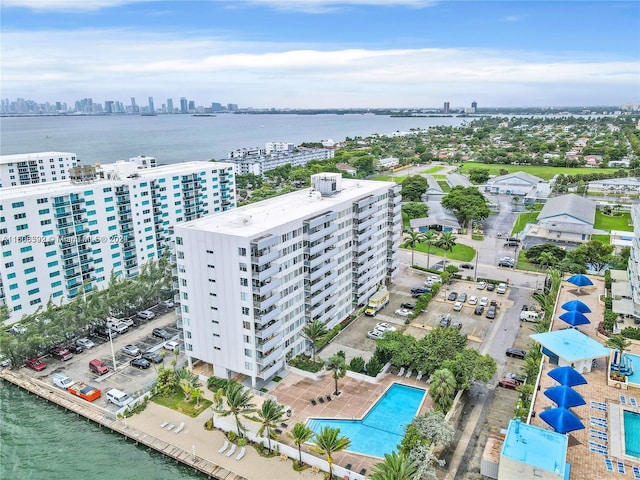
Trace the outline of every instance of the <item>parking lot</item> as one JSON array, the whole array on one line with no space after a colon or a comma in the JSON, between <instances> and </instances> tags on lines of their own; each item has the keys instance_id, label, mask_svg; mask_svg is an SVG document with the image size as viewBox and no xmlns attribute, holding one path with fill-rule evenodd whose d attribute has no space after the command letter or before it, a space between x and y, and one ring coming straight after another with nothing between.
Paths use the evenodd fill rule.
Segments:
<instances>
[{"instance_id":1,"label":"parking lot","mask_svg":"<svg viewBox=\"0 0 640 480\"><path fill-rule=\"evenodd\" d=\"M115 412L119 407L107 402L105 393L112 388L124 391L134 398L140 395L145 387L155 380L157 373L157 366L169 366L174 358L174 353L163 348L165 341L152 335L153 328L163 328L169 332L172 340L178 340L183 332L175 327L178 317L174 310L158 308L155 309L156 317L150 320L139 320L124 333L112 338L112 342L93 336L88 337L96 346L74 355L71 359L63 362L48 355L42 358L48 367L39 373L23 367L27 374L53 386L51 378L54 373L64 373L77 382L81 382L94 386L102 391L102 396L92 403ZM150 368L142 369L129 365L133 357L123 352L123 347L129 344L137 345L141 352L154 351L164 355L163 363L156 365L152 362ZM94 359L99 359L109 368L109 372L101 376L89 371L89 362ZM180 352L177 358L178 364L183 358L183 345L180 341ZM115 355L116 369L112 362Z\"/></svg>"}]
</instances>

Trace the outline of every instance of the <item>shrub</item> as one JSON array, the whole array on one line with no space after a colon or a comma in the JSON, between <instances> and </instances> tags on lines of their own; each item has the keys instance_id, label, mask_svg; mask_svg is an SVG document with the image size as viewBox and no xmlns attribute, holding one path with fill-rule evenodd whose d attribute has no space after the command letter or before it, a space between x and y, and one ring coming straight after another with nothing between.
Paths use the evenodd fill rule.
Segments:
<instances>
[{"instance_id":1,"label":"shrub","mask_svg":"<svg viewBox=\"0 0 640 480\"><path fill-rule=\"evenodd\" d=\"M610 310L612 309L612 297L605 297L604 301L605 305L605 309Z\"/></svg>"},{"instance_id":2,"label":"shrub","mask_svg":"<svg viewBox=\"0 0 640 480\"><path fill-rule=\"evenodd\" d=\"M640 328L628 327L627 327L623 329L621 333L623 337L636 340L640 340Z\"/></svg>"},{"instance_id":3,"label":"shrub","mask_svg":"<svg viewBox=\"0 0 640 480\"><path fill-rule=\"evenodd\" d=\"M235 442L237 438L237 436L236 432L230 431L226 433L226 435L227 439L231 442Z\"/></svg>"},{"instance_id":4,"label":"shrub","mask_svg":"<svg viewBox=\"0 0 640 480\"><path fill-rule=\"evenodd\" d=\"M324 364L323 362L314 362L310 356L302 354L293 358L289 361L289 365L299 369L315 373L319 371L323 368Z\"/></svg>"},{"instance_id":5,"label":"shrub","mask_svg":"<svg viewBox=\"0 0 640 480\"><path fill-rule=\"evenodd\" d=\"M355 372L360 373L364 370L366 363L364 359L362 357L358 356L359 357L354 357L349 364L349 368L350 370Z\"/></svg>"},{"instance_id":6,"label":"shrub","mask_svg":"<svg viewBox=\"0 0 640 480\"><path fill-rule=\"evenodd\" d=\"M272 380L277 383L281 381L283 379L279 376L274 376Z\"/></svg>"},{"instance_id":7,"label":"shrub","mask_svg":"<svg viewBox=\"0 0 640 480\"><path fill-rule=\"evenodd\" d=\"M605 288L608 290L612 289L611 288L611 283L612 283L610 270L606 270L605 273L604 277L605 281Z\"/></svg>"},{"instance_id":8,"label":"shrub","mask_svg":"<svg viewBox=\"0 0 640 480\"><path fill-rule=\"evenodd\" d=\"M215 392L216 391L220 388L225 389L230 381L229 380L213 376L209 377L207 381L207 385L208 389Z\"/></svg>"},{"instance_id":9,"label":"shrub","mask_svg":"<svg viewBox=\"0 0 640 480\"><path fill-rule=\"evenodd\" d=\"M248 439L244 437L238 439L237 444L240 447L246 446L248 443Z\"/></svg>"},{"instance_id":10,"label":"shrub","mask_svg":"<svg viewBox=\"0 0 640 480\"><path fill-rule=\"evenodd\" d=\"M605 310L604 317L604 326L605 330L611 332L614 330L618 315L612 311L610 310Z\"/></svg>"},{"instance_id":11,"label":"shrub","mask_svg":"<svg viewBox=\"0 0 640 480\"><path fill-rule=\"evenodd\" d=\"M378 375L382 369L384 365L375 357L377 356L373 356L367 363L365 367L366 372L368 376L374 377Z\"/></svg>"},{"instance_id":12,"label":"shrub","mask_svg":"<svg viewBox=\"0 0 640 480\"><path fill-rule=\"evenodd\" d=\"M608 337L611 336L612 328L611 330L607 330L604 325L604 322L600 322L598 325L597 330L600 334Z\"/></svg>"},{"instance_id":13,"label":"shrub","mask_svg":"<svg viewBox=\"0 0 640 480\"><path fill-rule=\"evenodd\" d=\"M213 429L213 422L211 418L209 418L204 424L204 429L210 431Z\"/></svg>"}]
</instances>

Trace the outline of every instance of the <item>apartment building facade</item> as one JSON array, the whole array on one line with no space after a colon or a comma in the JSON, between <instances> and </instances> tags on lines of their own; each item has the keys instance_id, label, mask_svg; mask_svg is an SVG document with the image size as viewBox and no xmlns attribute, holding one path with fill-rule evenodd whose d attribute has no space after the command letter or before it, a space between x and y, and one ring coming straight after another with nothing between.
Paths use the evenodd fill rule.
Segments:
<instances>
[{"instance_id":1,"label":"apartment building facade","mask_svg":"<svg viewBox=\"0 0 640 480\"><path fill-rule=\"evenodd\" d=\"M400 186L394 183L343 179L336 173L323 173L311 176L312 188L288 194L219 214L176 225L176 254L186 353L190 361L201 360L211 365L216 376L232 378L238 375L249 377L253 386L272 377L283 368L285 361L305 351L308 345L300 333L307 323L318 320L330 328L345 320L359 307L363 306L379 286L392 280L398 270L398 251L402 231Z\"/></svg>"},{"instance_id":2,"label":"apartment building facade","mask_svg":"<svg viewBox=\"0 0 640 480\"><path fill-rule=\"evenodd\" d=\"M296 152L284 147L289 144L279 144L271 142L266 144L265 148L240 149L228 153L228 161L234 163L237 174L245 175L251 173L257 175L261 175L265 172L284 165L289 164L294 167L305 165L310 161L315 160L322 160L329 159L334 157L334 150L323 148L300 148Z\"/></svg>"},{"instance_id":3,"label":"apartment building facade","mask_svg":"<svg viewBox=\"0 0 640 480\"><path fill-rule=\"evenodd\" d=\"M75 153L67 152L39 152L37 153L32 153L8 155L0 155L0 188L66 180L72 167L79 165L79 161Z\"/></svg>"},{"instance_id":4,"label":"apartment building facade","mask_svg":"<svg viewBox=\"0 0 640 480\"><path fill-rule=\"evenodd\" d=\"M96 167L76 167L72 172L73 180L0 189L0 302L8 306L11 322L33 313L51 299L57 304L70 301L78 295L107 285L111 275L130 277L137 275L145 262L159 258L172 242L174 224L235 208L235 186L233 165L198 161L153 168L131 169L135 162L126 162Z\"/></svg>"},{"instance_id":5,"label":"apartment building facade","mask_svg":"<svg viewBox=\"0 0 640 480\"><path fill-rule=\"evenodd\" d=\"M630 294L633 305L633 311L632 315L637 322L640 322L640 204L636 203L632 206L631 215L634 229L630 256L628 266L628 275L630 287Z\"/></svg>"}]
</instances>

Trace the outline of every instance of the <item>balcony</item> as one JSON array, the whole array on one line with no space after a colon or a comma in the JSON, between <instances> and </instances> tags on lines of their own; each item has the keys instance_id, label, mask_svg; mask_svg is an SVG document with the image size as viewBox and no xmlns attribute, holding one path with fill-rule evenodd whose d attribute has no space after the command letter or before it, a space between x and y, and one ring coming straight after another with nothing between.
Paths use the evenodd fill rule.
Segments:
<instances>
[{"instance_id":1,"label":"balcony","mask_svg":"<svg viewBox=\"0 0 640 480\"><path fill-rule=\"evenodd\" d=\"M266 366L270 364L275 361L282 356L283 350L281 346L275 348L269 352L266 356L257 359L258 365L262 366Z\"/></svg>"},{"instance_id":2,"label":"balcony","mask_svg":"<svg viewBox=\"0 0 640 480\"><path fill-rule=\"evenodd\" d=\"M74 205L80 204L85 202L85 199L83 198L75 198L71 200L71 204Z\"/></svg>"},{"instance_id":3,"label":"balcony","mask_svg":"<svg viewBox=\"0 0 640 480\"><path fill-rule=\"evenodd\" d=\"M281 320L277 320L261 330L256 330L256 336L261 339L267 339L274 335L279 331L282 326L283 322Z\"/></svg>"},{"instance_id":4,"label":"balcony","mask_svg":"<svg viewBox=\"0 0 640 480\"><path fill-rule=\"evenodd\" d=\"M329 212L309 220L306 222L310 229L314 229L319 226L325 223L331 222L337 218L337 213L333 212Z\"/></svg>"},{"instance_id":5,"label":"balcony","mask_svg":"<svg viewBox=\"0 0 640 480\"><path fill-rule=\"evenodd\" d=\"M269 339L265 340L264 343L257 345L256 350L259 352L264 353L279 345L282 341L282 334L279 332Z\"/></svg>"},{"instance_id":6,"label":"balcony","mask_svg":"<svg viewBox=\"0 0 640 480\"><path fill-rule=\"evenodd\" d=\"M69 269L74 268L80 265L79 262L67 262L62 265L63 270L64 269ZM75 256L74 254L73 256Z\"/></svg>"},{"instance_id":7,"label":"balcony","mask_svg":"<svg viewBox=\"0 0 640 480\"><path fill-rule=\"evenodd\" d=\"M324 288L328 284L332 282L338 275L337 271L333 271L328 275L322 278L315 282L305 283L305 291L308 292L316 291Z\"/></svg>"},{"instance_id":8,"label":"balcony","mask_svg":"<svg viewBox=\"0 0 640 480\"><path fill-rule=\"evenodd\" d=\"M368 206L370 207L364 209L357 214L357 220L360 221L376 213L376 208L375 210L372 206Z\"/></svg>"},{"instance_id":9,"label":"balcony","mask_svg":"<svg viewBox=\"0 0 640 480\"><path fill-rule=\"evenodd\" d=\"M280 266L276 264L269 267L261 271L257 272L252 272L252 278L258 280L262 282L267 279L278 273L280 269Z\"/></svg>"},{"instance_id":10,"label":"balcony","mask_svg":"<svg viewBox=\"0 0 640 480\"><path fill-rule=\"evenodd\" d=\"M269 252L258 255L254 256L253 255L251 259L252 263L261 267L269 263L278 259L280 254L278 250L274 250Z\"/></svg>"},{"instance_id":11,"label":"balcony","mask_svg":"<svg viewBox=\"0 0 640 480\"><path fill-rule=\"evenodd\" d=\"M253 286L253 293L258 295L262 297L266 295L272 291L276 288L280 286L280 279L276 278L272 278L271 280L259 286Z\"/></svg>"},{"instance_id":12,"label":"balcony","mask_svg":"<svg viewBox=\"0 0 640 480\"><path fill-rule=\"evenodd\" d=\"M354 225L354 229L360 234L378 222L380 220L376 217L372 217L372 218L366 220L356 225Z\"/></svg>"},{"instance_id":13,"label":"balcony","mask_svg":"<svg viewBox=\"0 0 640 480\"><path fill-rule=\"evenodd\" d=\"M52 204L53 208L58 208L68 206L71 204L70 201L57 201Z\"/></svg>"},{"instance_id":14,"label":"balcony","mask_svg":"<svg viewBox=\"0 0 640 480\"><path fill-rule=\"evenodd\" d=\"M400 214L401 210L401 204L397 204L399 205L395 205L391 210L392 215L394 216Z\"/></svg>"},{"instance_id":15,"label":"balcony","mask_svg":"<svg viewBox=\"0 0 640 480\"><path fill-rule=\"evenodd\" d=\"M327 243L323 240L322 240L313 245L311 245L305 248L305 253L311 256L315 255L320 252L327 248Z\"/></svg>"},{"instance_id":16,"label":"balcony","mask_svg":"<svg viewBox=\"0 0 640 480\"><path fill-rule=\"evenodd\" d=\"M66 211L62 212L58 212L54 214L54 218L59 219L59 218L63 218L71 215L72 213L69 211Z\"/></svg>"},{"instance_id":17,"label":"balcony","mask_svg":"<svg viewBox=\"0 0 640 480\"><path fill-rule=\"evenodd\" d=\"M316 257L309 260L309 268L314 269L320 266L326 261L331 259L335 254L335 250L331 249L326 252Z\"/></svg>"},{"instance_id":18,"label":"balcony","mask_svg":"<svg viewBox=\"0 0 640 480\"><path fill-rule=\"evenodd\" d=\"M284 360L280 359L272 365L267 367L263 370L259 371L258 377L265 380L272 377L279 371L283 368L283 361Z\"/></svg>"},{"instance_id":19,"label":"balcony","mask_svg":"<svg viewBox=\"0 0 640 480\"><path fill-rule=\"evenodd\" d=\"M334 259L319 268L315 270L310 272L309 277L312 282L318 279L327 272L336 267L337 263Z\"/></svg>"},{"instance_id":20,"label":"balcony","mask_svg":"<svg viewBox=\"0 0 640 480\"><path fill-rule=\"evenodd\" d=\"M360 242L356 247L356 250L358 253L360 255L366 252L376 241L376 237L372 236L368 239L363 239L361 244Z\"/></svg>"},{"instance_id":21,"label":"balcony","mask_svg":"<svg viewBox=\"0 0 640 480\"><path fill-rule=\"evenodd\" d=\"M310 234L308 239L309 243L313 243L321 238L329 236L336 232L338 227L334 224L329 226L311 234Z\"/></svg>"},{"instance_id":22,"label":"balcony","mask_svg":"<svg viewBox=\"0 0 640 480\"><path fill-rule=\"evenodd\" d=\"M278 317L282 310L280 306L276 306L276 308L258 316L256 316L256 324L261 327L267 324Z\"/></svg>"},{"instance_id":23,"label":"balcony","mask_svg":"<svg viewBox=\"0 0 640 480\"><path fill-rule=\"evenodd\" d=\"M324 323L328 323L330 320L334 318L337 313L338 309L337 305L336 305L326 312L324 313L320 316L316 318L313 318L313 320L319 320Z\"/></svg>"},{"instance_id":24,"label":"balcony","mask_svg":"<svg viewBox=\"0 0 640 480\"><path fill-rule=\"evenodd\" d=\"M126 215L131 213L131 209L129 208L121 208L123 209L118 209L118 215Z\"/></svg>"},{"instance_id":25,"label":"balcony","mask_svg":"<svg viewBox=\"0 0 640 480\"><path fill-rule=\"evenodd\" d=\"M276 303L282 298L279 292L275 292L269 297L264 299L258 300L253 302L254 308L261 310L265 310Z\"/></svg>"},{"instance_id":26,"label":"balcony","mask_svg":"<svg viewBox=\"0 0 640 480\"><path fill-rule=\"evenodd\" d=\"M372 204L376 201L376 198L372 196L365 197L367 198L362 199L357 202L356 203L358 209L363 209L368 206Z\"/></svg>"},{"instance_id":27,"label":"balcony","mask_svg":"<svg viewBox=\"0 0 640 480\"><path fill-rule=\"evenodd\" d=\"M128 196L127 197L119 198L116 203L117 207L118 206L130 205L130 200Z\"/></svg>"},{"instance_id":28,"label":"balcony","mask_svg":"<svg viewBox=\"0 0 640 480\"><path fill-rule=\"evenodd\" d=\"M336 302L336 298L330 297L321 303L319 305L313 306L309 309L309 317L314 318L320 316Z\"/></svg>"}]
</instances>

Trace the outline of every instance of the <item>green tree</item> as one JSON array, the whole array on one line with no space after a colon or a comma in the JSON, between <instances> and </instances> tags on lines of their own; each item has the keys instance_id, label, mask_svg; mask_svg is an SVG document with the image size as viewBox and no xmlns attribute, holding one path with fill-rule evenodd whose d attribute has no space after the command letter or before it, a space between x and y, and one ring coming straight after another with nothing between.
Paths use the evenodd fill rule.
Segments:
<instances>
[{"instance_id":1,"label":"green tree","mask_svg":"<svg viewBox=\"0 0 640 480\"><path fill-rule=\"evenodd\" d=\"M486 183L490 176L489 169L479 169L478 168L469 170L469 179L475 184L481 184Z\"/></svg>"},{"instance_id":2,"label":"green tree","mask_svg":"<svg viewBox=\"0 0 640 480\"><path fill-rule=\"evenodd\" d=\"M414 259L414 254L416 246L420 244L423 240L423 233L414 231L411 229L407 228L404 233L408 235L408 237L405 237L404 241L401 246L403 248L410 248L412 252L411 262L413 266L415 264Z\"/></svg>"},{"instance_id":3,"label":"green tree","mask_svg":"<svg viewBox=\"0 0 640 480\"><path fill-rule=\"evenodd\" d=\"M452 251L456 244L457 237L456 237L450 232L442 232L436 242L436 246L440 248L444 251L444 261L443 265L447 266L446 265L447 252Z\"/></svg>"},{"instance_id":4,"label":"green tree","mask_svg":"<svg viewBox=\"0 0 640 480\"><path fill-rule=\"evenodd\" d=\"M631 346L631 342L627 339L621 335L616 335L609 337L605 344L608 347L618 351L618 356L620 363L622 360L622 356L625 351Z\"/></svg>"},{"instance_id":5,"label":"green tree","mask_svg":"<svg viewBox=\"0 0 640 480\"><path fill-rule=\"evenodd\" d=\"M428 187L428 180L420 175L414 175L412 176L408 176L402 183L402 196L405 201L420 202L423 196L426 192Z\"/></svg>"},{"instance_id":6,"label":"green tree","mask_svg":"<svg viewBox=\"0 0 640 480\"><path fill-rule=\"evenodd\" d=\"M455 215L458 221L463 227L467 227L471 221L480 221L488 217L490 213L487 200L476 187L468 187L456 186L450 190L447 194L442 197L441 203L443 207L452 211Z\"/></svg>"},{"instance_id":7,"label":"green tree","mask_svg":"<svg viewBox=\"0 0 640 480\"><path fill-rule=\"evenodd\" d=\"M224 390L223 388L218 388L213 394L213 401L211 407L212 413L211 424L214 428L215 414L218 413L223 408Z\"/></svg>"},{"instance_id":8,"label":"green tree","mask_svg":"<svg viewBox=\"0 0 640 480\"><path fill-rule=\"evenodd\" d=\"M429 209L428 205L422 202L407 202L402 205L402 212L406 214L409 219L421 218L428 217Z\"/></svg>"},{"instance_id":9,"label":"green tree","mask_svg":"<svg viewBox=\"0 0 640 480\"><path fill-rule=\"evenodd\" d=\"M294 442L298 449L299 455L298 466L301 467L302 465L301 448L301 444L302 444L308 441L314 436L314 432L308 427L305 424L298 422L293 427L291 431L286 433L286 436Z\"/></svg>"},{"instance_id":10,"label":"green tree","mask_svg":"<svg viewBox=\"0 0 640 480\"><path fill-rule=\"evenodd\" d=\"M427 270L430 265L430 250L433 243L437 241L439 234L436 230L428 229L423 235L423 240L427 245Z\"/></svg>"},{"instance_id":11,"label":"green tree","mask_svg":"<svg viewBox=\"0 0 640 480\"><path fill-rule=\"evenodd\" d=\"M311 343L313 355L313 359L315 363L316 357L316 342L324 337L328 332L327 326L321 320L315 320L305 326L302 331L302 336Z\"/></svg>"},{"instance_id":12,"label":"green tree","mask_svg":"<svg viewBox=\"0 0 640 480\"><path fill-rule=\"evenodd\" d=\"M258 430L258 435L263 435L263 432L267 438L269 451L271 451L271 444L270 440L275 433L275 429L283 420L285 415L284 406L271 399L265 400L255 416L247 417L251 420L260 423L260 427Z\"/></svg>"},{"instance_id":13,"label":"green tree","mask_svg":"<svg viewBox=\"0 0 640 480\"><path fill-rule=\"evenodd\" d=\"M350 446L351 442L346 436L340 436L340 428L332 428L328 426L324 426L321 430L314 435L313 440L314 446L310 449L314 452L325 456L329 465L329 479L333 480L332 466L333 468L333 455L336 453L346 449Z\"/></svg>"},{"instance_id":14,"label":"green tree","mask_svg":"<svg viewBox=\"0 0 640 480\"><path fill-rule=\"evenodd\" d=\"M390 454L385 454L385 458L383 462L375 464L371 476L371 480L414 480L418 471L415 465L408 457L401 453L394 452Z\"/></svg>"},{"instance_id":15,"label":"green tree","mask_svg":"<svg viewBox=\"0 0 640 480\"><path fill-rule=\"evenodd\" d=\"M242 437L245 429L239 418L241 416L247 418L256 411L255 404L251 403L253 397L247 388L246 390L241 384L233 382L228 383L225 391L226 399L226 407L221 408L218 412L222 417L233 415L236 423L238 436Z\"/></svg>"},{"instance_id":16,"label":"green tree","mask_svg":"<svg viewBox=\"0 0 640 480\"><path fill-rule=\"evenodd\" d=\"M332 375L335 382L335 388L334 395L339 395L338 384L338 379L343 378L346 374L347 369L345 359L342 355L336 354L328 358L326 365L327 370L332 372Z\"/></svg>"},{"instance_id":17,"label":"green tree","mask_svg":"<svg viewBox=\"0 0 640 480\"><path fill-rule=\"evenodd\" d=\"M433 399L437 407L443 412L447 412L452 405L457 386L457 383L451 371L445 368L441 368L433 373L429 393Z\"/></svg>"},{"instance_id":18,"label":"green tree","mask_svg":"<svg viewBox=\"0 0 640 480\"><path fill-rule=\"evenodd\" d=\"M575 250L578 250L585 261L588 264L597 272L603 271L607 264L611 262L614 246L610 244L606 245L599 241L592 240L580 246Z\"/></svg>"},{"instance_id":19,"label":"green tree","mask_svg":"<svg viewBox=\"0 0 640 480\"><path fill-rule=\"evenodd\" d=\"M454 358L443 362L443 367L451 371L456 379L458 390L468 390L473 381L488 382L495 374L497 370L497 366L495 361L489 354L481 355L475 348L467 348L457 353Z\"/></svg>"}]
</instances>

